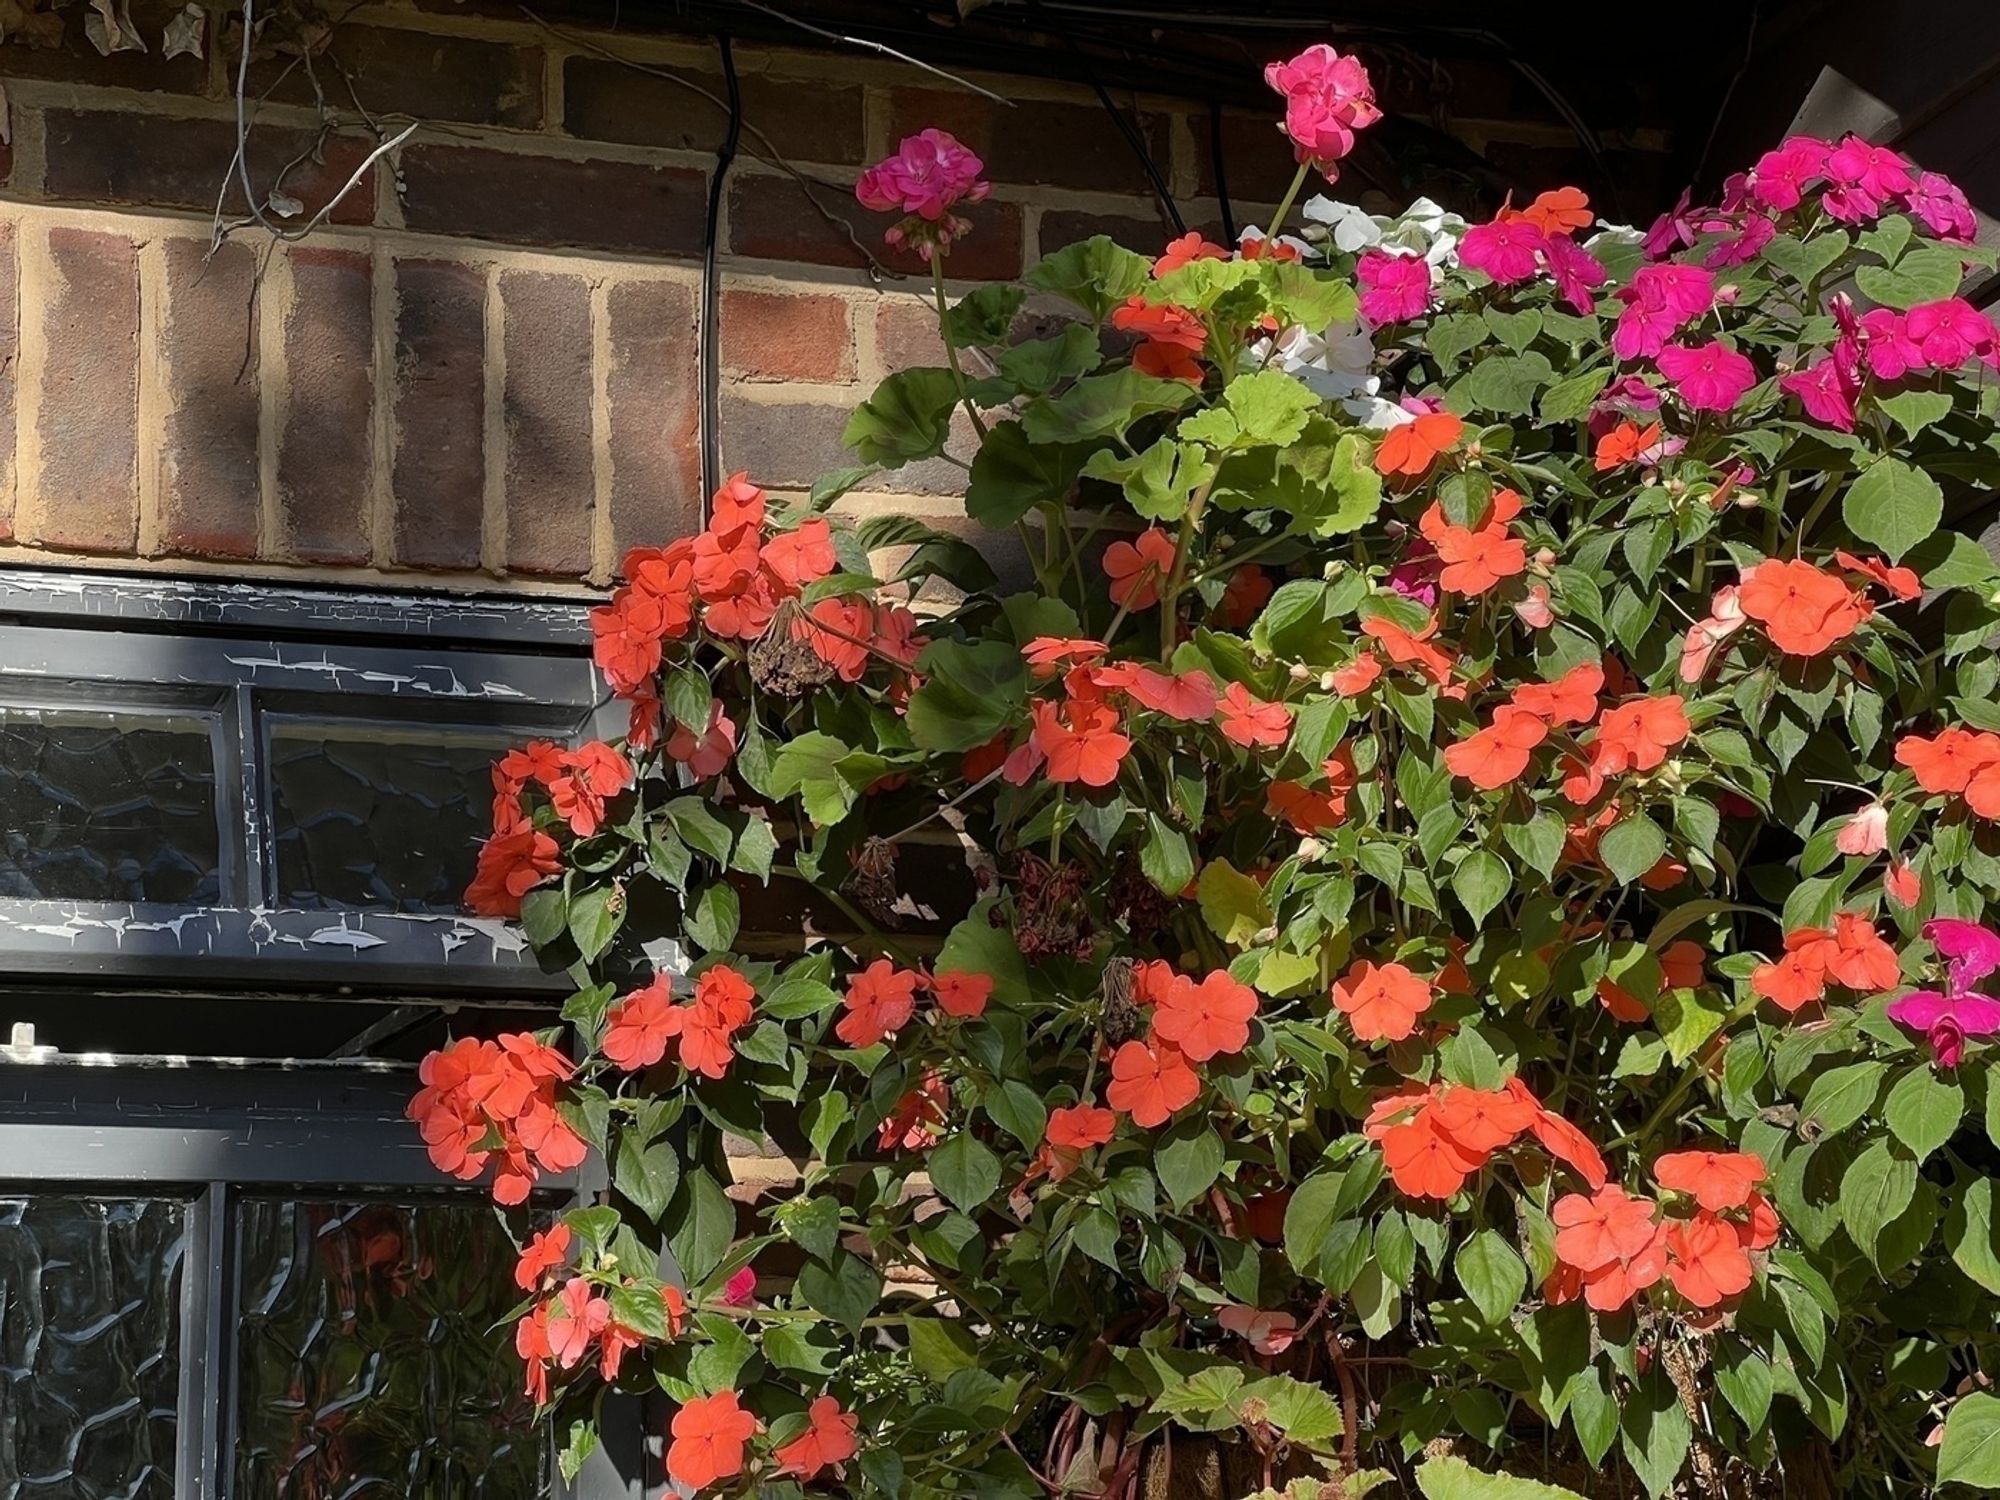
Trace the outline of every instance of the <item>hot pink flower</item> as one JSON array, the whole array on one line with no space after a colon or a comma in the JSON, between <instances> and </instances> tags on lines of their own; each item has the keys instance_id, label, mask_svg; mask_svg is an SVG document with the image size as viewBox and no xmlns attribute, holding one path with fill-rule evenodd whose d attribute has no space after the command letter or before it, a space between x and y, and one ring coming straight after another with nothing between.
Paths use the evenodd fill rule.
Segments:
<instances>
[{"instance_id":1,"label":"hot pink flower","mask_svg":"<svg viewBox=\"0 0 2000 1500\"><path fill-rule=\"evenodd\" d=\"M1546 249L1547 235L1525 220L1491 222L1468 229L1461 240L1459 251L1461 263L1467 267L1485 273L1498 285L1510 285L1531 278L1536 272L1539 254Z\"/></svg>"},{"instance_id":2,"label":"hot pink flower","mask_svg":"<svg viewBox=\"0 0 2000 1500\"><path fill-rule=\"evenodd\" d=\"M1756 369L1747 357L1716 341L1697 347L1671 346L1661 351L1657 364L1685 404L1695 411L1729 412L1757 382Z\"/></svg>"},{"instance_id":3,"label":"hot pink flower","mask_svg":"<svg viewBox=\"0 0 2000 1500\"><path fill-rule=\"evenodd\" d=\"M1356 266L1356 278L1360 286L1359 309L1364 319L1377 326L1421 317L1428 308L1432 286L1431 267L1423 258L1412 255L1398 255L1373 247L1362 255Z\"/></svg>"},{"instance_id":4,"label":"hot pink flower","mask_svg":"<svg viewBox=\"0 0 2000 1500\"><path fill-rule=\"evenodd\" d=\"M1782 376L1778 382L1781 390L1798 398L1808 414L1815 420L1842 432L1852 432L1855 427L1856 412L1855 403L1860 393L1860 384L1849 361L1829 353L1804 369Z\"/></svg>"},{"instance_id":5,"label":"hot pink flower","mask_svg":"<svg viewBox=\"0 0 2000 1500\"><path fill-rule=\"evenodd\" d=\"M1623 360L1657 356L1674 333L1689 321L1707 312L1713 305L1713 274L1704 268L1676 263L1662 263L1640 267L1630 284L1617 290L1617 298L1626 304L1613 331L1612 348Z\"/></svg>"},{"instance_id":6,"label":"hot pink flower","mask_svg":"<svg viewBox=\"0 0 2000 1500\"><path fill-rule=\"evenodd\" d=\"M1907 195L1907 210L1941 239L1952 243L1971 244L1976 237L1977 221L1965 194L1943 174L1923 171Z\"/></svg>"},{"instance_id":7,"label":"hot pink flower","mask_svg":"<svg viewBox=\"0 0 2000 1500\"><path fill-rule=\"evenodd\" d=\"M1335 175L1335 163L1353 149L1355 132L1381 119L1367 71L1357 57L1341 54L1324 42L1309 47L1287 62L1268 64L1264 74L1267 84L1286 98L1284 130L1293 142L1298 160L1313 163L1330 181Z\"/></svg>"},{"instance_id":8,"label":"hot pink flower","mask_svg":"<svg viewBox=\"0 0 2000 1500\"><path fill-rule=\"evenodd\" d=\"M1595 289L1607 280L1607 271L1598 259L1565 235L1551 235L1546 240L1544 254L1548 270L1563 301L1577 313L1587 315L1593 313L1596 307Z\"/></svg>"},{"instance_id":9,"label":"hot pink flower","mask_svg":"<svg viewBox=\"0 0 2000 1500\"><path fill-rule=\"evenodd\" d=\"M1900 380L1905 374L1925 368L1926 358L1923 347L1909 335L1906 316L1886 308L1875 308L1860 317L1860 348L1869 368L1877 378L1887 381Z\"/></svg>"},{"instance_id":10,"label":"hot pink flower","mask_svg":"<svg viewBox=\"0 0 2000 1500\"><path fill-rule=\"evenodd\" d=\"M855 185L856 199L865 207L876 211L909 213L933 222L943 219L958 202L980 202L990 190L990 184L980 180L984 162L946 131L931 128L904 139L894 154L864 171Z\"/></svg>"},{"instance_id":11,"label":"hot pink flower","mask_svg":"<svg viewBox=\"0 0 2000 1500\"><path fill-rule=\"evenodd\" d=\"M1772 219L1759 215L1749 215L1734 227L1734 233L1718 241L1703 259L1704 267L1716 269L1746 264L1756 258L1776 235L1776 225Z\"/></svg>"},{"instance_id":12,"label":"hot pink flower","mask_svg":"<svg viewBox=\"0 0 2000 1500\"><path fill-rule=\"evenodd\" d=\"M1694 243L1696 233L1690 214L1691 193L1685 188L1673 208L1659 217L1649 229L1642 243L1643 252L1649 260L1661 259L1680 246Z\"/></svg>"},{"instance_id":13,"label":"hot pink flower","mask_svg":"<svg viewBox=\"0 0 2000 1500\"><path fill-rule=\"evenodd\" d=\"M1911 307L1904 323L1908 338L1920 347L1926 363L1941 370L1954 370L1974 356L1984 359L1994 354L1997 333L1991 319L1963 299L1955 297Z\"/></svg>"},{"instance_id":14,"label":"hot pink flower","mask_svg":"<svg viewBox=\"0 0 2000 1500\"><path fill-rule=\"evenodd\" d=\"M1834 185L1826 193L1823 202L1830 215L1845 222L1856 223L1877 217L1890 200L1899 198L1916 186L1909 163L1892 149L1872 145L1850 133L1827 157L1826 174Z\"/></svg>"},{"instance_id":15,"label":"hot pink flower","mask_svg":"<svg viewBox=\"0 0 2000 1500\"><path fill-rule=\"evenodd\" d=\"M1756 164L1748 185L1749 196L1756 202L1771 211L1782 212L1796 208L1802 200L1805 187L1824 173L1831 150L1829 143L1806 137L1793 137L1762 156Z\"/></svg>"}]
</instances>

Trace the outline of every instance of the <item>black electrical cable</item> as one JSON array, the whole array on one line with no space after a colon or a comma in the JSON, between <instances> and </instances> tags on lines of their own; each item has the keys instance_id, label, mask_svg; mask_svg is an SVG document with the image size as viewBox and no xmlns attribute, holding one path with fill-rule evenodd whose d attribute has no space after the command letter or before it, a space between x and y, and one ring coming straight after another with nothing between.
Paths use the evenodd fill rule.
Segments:
<instances>
[{"instance_id":1,"label":"black electrical cable","mask_svg":"<svg viewBox=\"0 0 2000 1500\"><path fill-rule=\"evenodd\" d=\"M1235 246L1237 242L1237 233L1227 180L1222 108L1219 101L1210 100L1209 108L1210 145L1214 183L1226 245Z\"/></svg>"},{"instance_id":2,"label":"black electrical cable","mask_svg":"<svg viewBox=\"0 0 2000 1500\"><path fill-rule=\"evenodd\" d=\"M1138 158L1167 217L1177 235L1186 233L1186 225L1165 179L1137 127L1116 104L1093 68L1090 72L1090 82L1101 102Z\"/></svg>"},{"instance_id":3,"label":"black electrical cable","mask_svg":"<svg viewBox=\"0 0 2000 1500\"><path fill-rule=\"evenodd\" d=\"M707 205L702 278L702 307L699 343L699 360L702 395L701 481L704 495L711 495L720 487L722 472L720 420L719 277L717 266L719 223L726 176L737 154L742 124L741 92L729 35L721 32L717 37L728 108L727 129L717 154Z\"/></svg>"}]
</instances>

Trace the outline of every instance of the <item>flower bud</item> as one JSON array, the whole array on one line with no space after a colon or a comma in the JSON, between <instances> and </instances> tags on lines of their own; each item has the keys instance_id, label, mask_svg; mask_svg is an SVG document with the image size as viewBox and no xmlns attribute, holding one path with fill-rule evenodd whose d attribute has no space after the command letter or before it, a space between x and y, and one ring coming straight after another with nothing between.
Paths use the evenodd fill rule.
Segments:
<instances>
[{"instance_id":1,"label":"flower bud","mask_svg":"<svg viewBox=\"0 0 2000 1500\"><path fill-rule=\"evenodd\" d=\"M1755 509L1760 507L1762 503L1761 495L1754 491L1738 491L1732 503L1738 508L1745 509Z\"/></svg>"},{"instance_id":2,"label":"flower bud","mask_svg":"<svg viewBox=\"0 0 2000 1500\"><path fill-rule=\"evenodd\" d=\"M1302 683L1311 682L1313 675L1311 668L1304 663L1294 662L1289 669L1289 675L1292 681Z\"/></svg>"},{"instance_id":3,"label":"flower bud","mask_svg":"<svg viewBox=\"0 0 2000 1500\"><path fill-rule=\"evenodd\" d=\"M1322 577L1324 581L1332 582L1339 574L1343 565L1337 562L1329 562L1322 568Z\"/></svg>"},{"instance_id":4,"label":"flower bud","mask_svg":"<svg viewBox=\"0 0 2000 1500\"><path fill-rule=\"evenodd\" d=\"M1331 692L1336 690L1337 674L1334 670L1329 669L1321 674L1318 680L1318 686L1322 692Z\"/></svg>"},{"instance_id":5,"label":"flower bud","mask_svg":"<svg viewBox=\"0 0 2000 1500\"><path fill-rule=\"evenodd\" d=\"M1740 289L1736 284L1730 283L1717 288L1714 293L1714 300L1719 304L1725 306L1734 306L1740 294Z\"/></svg>"},{"instance_id":6,"label":"flower bud","mask_svg":"<svg viewBox=\"0 0 2000 1500\"><path fill-rule=\"evenodd\" d=\"M1539 572L1546 573L1550 571L1558 560L1558 554L1552 549L1545 546L1537 550L1534 556L1534 565Z\"/></svg>"},{"instance_id":7,"label":"flower bud","mask_svg":"<svg viewBox=\"0 0 2000 1500\"><path fill-rule=\"evenodd\" d=\"M1313 837L1305 837L1298 844L1297 856L1300 860L1308 862L1316 861L1326 853L1326 846L1323 841Z\"/></svg>"},{"instance_id":8,"label":"flower bud","mask_svg":"<svg viewBox=\"0 0 2000 1500\"><path fill-rule=\"evenodd\" d=\"M1468 445L1465 451L1469 459L1476 461L1482 457L1483 451L1482 446L1477 440Z\"/></svg>"},{"instance_id":9,"label":"flower bud","mask_svg":"<svg viewBox=\"0 0 2000 1500\"><path fill-rule=\"evenodd\" d=\"M1669 495L1677 498L1685 494L1687 487L1685 483L1678 479L1672 479L1667 481L1664 487Z\"/></svg>"},{"instance_id":10,"label":"flower bud","mask_svg":"<svg viewBox=\"0 0 2000 1500\"><path fill-rule=\"evenodd\" d=\"M1255 944L1271 944L1276 942L1279 934L1279 930L1275 924L1259 930L1252 939Z\"/></svg>"}]
</instances>

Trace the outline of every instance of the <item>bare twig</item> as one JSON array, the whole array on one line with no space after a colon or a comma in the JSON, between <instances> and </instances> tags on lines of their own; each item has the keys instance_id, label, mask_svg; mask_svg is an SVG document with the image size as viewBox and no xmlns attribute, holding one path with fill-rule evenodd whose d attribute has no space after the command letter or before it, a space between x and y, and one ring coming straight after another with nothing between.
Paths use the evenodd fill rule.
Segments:
<instances>
[{"instance_id":1,"label":"bare twig","mask_svg":"<svg viewBox=\"0 0 2000 1500\"><path fill-rule=\"evenodd\" d=\"M902 62L967 89L997 103L1012 107L1013 101L945 70L880 42L824 29L783 12L758 0L736 0L741 4L824 39L872 51Z\"/></svg>"}]
</instances>

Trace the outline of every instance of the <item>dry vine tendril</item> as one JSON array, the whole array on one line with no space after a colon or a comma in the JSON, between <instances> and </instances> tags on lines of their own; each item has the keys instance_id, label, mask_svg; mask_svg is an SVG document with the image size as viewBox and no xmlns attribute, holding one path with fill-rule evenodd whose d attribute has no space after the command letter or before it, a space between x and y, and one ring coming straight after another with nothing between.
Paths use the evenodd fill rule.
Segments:
<instances>
[{"instance_id":1,"label":"dry vine tendril","mask_svg":"<svg viewBox=\"0 0 2000 1500\"><path fill-rule=\"evenodd\" d=\"M701 535L635 554L596 623L598 664L633 716L622 745L534 746L503 759L472 906L511 918L579 983L562 1033L460 1041L427 1060L413 1112L439 1166L521 1204L537 1175L604 1152L615 1191L536 1235L522 1256L519 1352L579 1463L610 1384L668 1391L672 1474L704 1493L1136 1497L1206 1464L1213 1493L1516 1495L1524 1481L1477 1468L1680 1493L1901 1492L1940 1480L2000 1488L2000 1399L1987 1394L2000 1282L1992 1203L2000 1092L1989 1088L2000 943L1981 923L2000 890L2000 569L1946 517L1995 478L1994 324L1956 295L1967 267L1990 263L1951 184L1863 142L1785 141L1706 209L1682 205L1645 235L1600 225L1573 189L1471 227L1427 202L1390 221L1316 196L1290 238L1286 211L1377 116L1361 65L1322 46L1270 71L1301 165L1275 224L1232 250L1186 235L1152 263L1099 238L1051 255L1027 279L1076 313L1052 337L1012 339L1027 289L994 285L949 302L942 267L984 193L979 160L942 131L910 138L856 190L935 264L947 364L889 377L847 428L861 464L787 505L735 475ZM961 407L978 433L966 505L1036 576L1009 593L979 550L906 518L838 525L827 509L873 473L942 454ZM742 888L801 881L846 930L787 963L737 955ZM805 1167L739 1234L724 1134L777 1141ZM685 977L654 972L640 945L668 936L696 955ZM948 833L973 873L958 886L922 861ZM919 615L910 593L935 577L961 602Z\"/></svg>"}]
</instances>

